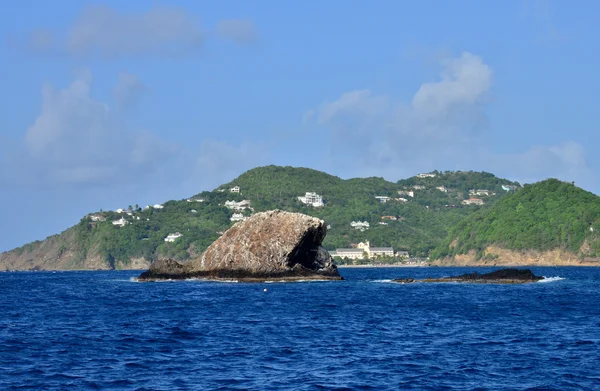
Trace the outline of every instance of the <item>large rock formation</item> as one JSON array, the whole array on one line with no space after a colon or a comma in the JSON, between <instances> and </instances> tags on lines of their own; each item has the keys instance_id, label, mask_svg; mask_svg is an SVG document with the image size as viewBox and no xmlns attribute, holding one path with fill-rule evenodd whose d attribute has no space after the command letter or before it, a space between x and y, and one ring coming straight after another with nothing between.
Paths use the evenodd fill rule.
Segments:
<instances>
[{"instance_id":1,"label":"large rock formation","mask_svg":"<svg viewBox=\"0 0 600 391\"><path fill-rule=\"evenodd\" d=\"M402 283L423 282L455 282L478 283L514 284L519 284L539 281L544 279L544 277L536 276L531 270L527 269L520 270L518 269L502 269L490 273L480 274L476 272L452 277L432 278L428 278L420 280L415 280L411 278L399 279L394 280L392 281Z\"/></svg>"},{"instance_id":2,"label":"large rock formation","mask_svg":"<svg viewBox=\"0 0 600 391\"><path fill-rule=\"evenodd\" d=\"M234 279L240 281L321 279L341 280L341 278L331 256L321 245L326 233L326 227L322 220L302 214L277 210L255 214L245 221L237 223L212 244L207 249L200 257L184 263L171 260L159 260L153 263L149 269L137 278L141 281L149 281L169 279L203 278L214 279Z\"/></svg>"}]
</instances>

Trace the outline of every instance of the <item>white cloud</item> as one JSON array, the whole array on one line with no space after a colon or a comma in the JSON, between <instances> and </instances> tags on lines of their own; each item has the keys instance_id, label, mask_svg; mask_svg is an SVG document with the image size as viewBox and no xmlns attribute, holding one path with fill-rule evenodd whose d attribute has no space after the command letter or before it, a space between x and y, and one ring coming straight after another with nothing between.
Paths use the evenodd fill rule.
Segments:
<instances>
[{"instance_id":1,"label":"white cloud","mask_svg":"<svg viewBox=\"0 0 600 391\"><path fill-rule=\"evenodd\" d=\"M38 181L57 184L96 184L125 181L139 175L145 176L154 172L160 164L171 158L177 150L176 146L158 138L149 132L135 132L125 128L121 114L110 109L107 104L96 100L91 96L92 78L90 72L82 72L67 86L59 91L48 85L42 87L42 105L41 112L32 125L26 131L23 148L14 152L10 160L19 162L14 169L15 177L28 178L33 182Z\"/></svg>"},{"instance_id":2,"label":"white cloud","mask_svg":"<svg viewBox=\"0 0 600 391\"><path fill-rule=\"evenodd\" d=\"M591 177L582 145L569 141L555 146L534 146L522 153L504 154L496 153L487 142L488 120L485 109L491 98L493 79L493 69L477 56L466 52L455 58L447 58L441 61L441 71L438 80L422 84L410 101L400 101L386 95L376 94L367 89L342 93L337 100L325 103L307 112L304 116L305 123L324 128L332 139L333 148L329 151L333 164L348 175L381 175L394 180L423 171L438 169L483 169L521 180L533 181L553 176L566 180L578 180L588 183Z\"/></svg>"},{"instance_id":3,"label":"white cloud","mask_svg":"<svg viewBox=\"0 0 600 391\"><path fill-rule=\"evenodd\" d=\"M29 47L34 50L44 52L51 51L81 57L91 57L114 58L126 56L180 56L198 52L203 46L205 35L198 21L182 9L171 7L154 7L144 12L134 14L125 14L104 5L91 5L85 7L82 12L70 27L65 32L56 32L45 29L37 29L30 34L29 41Z\"/></svg>"},{"instance_id":4,"label":"white cloud","mask_svg":"<svg viewBox=\"0 0 600 391\"><path fill-rule=\"evenodd\" d=\"M121 72L119 75L119 80L113 91L114 99L117 105L121 109L128 109L135 106L140 97L145 90L145 86L135 75L125 72Z\"/></svg>"},{"instance_id":5,"label":"white cloud","mask_svg":"<svg viewBox=\"0 0 600 391\"><path fill-rule=\"evenodd\" d=\"M258 38L258 32L252 20L246 19L226 19L218 22L216 29L216 34L221 37L231 40L236 43L241 44L248 44L256 42Z\"/></svg>"}]
</instances>

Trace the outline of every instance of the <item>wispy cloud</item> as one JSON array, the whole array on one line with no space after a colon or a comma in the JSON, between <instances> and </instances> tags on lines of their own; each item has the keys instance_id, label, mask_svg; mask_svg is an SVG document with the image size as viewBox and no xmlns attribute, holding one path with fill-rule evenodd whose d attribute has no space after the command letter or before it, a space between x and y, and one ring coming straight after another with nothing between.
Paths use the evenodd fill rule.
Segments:
<instances>
[{"instance_id":1,"label":"wispy cloud","mask_svg":"<svg viewBox=\"0 0 600 391\"><path fill-rule=\"evenodd\" d=\"M332 147L329 153L337 170L344 170L355 175L383 175L391 179L403 178L418 171L437 169L483 169L518 179L537 180L552 176L567 180L575 180L590 185L592 181L583 146L568 140L559 145L535 146L518 153L502 154L494 152L493 146L487 143L490 130L486 109L491 101L493 82L493 70L481 57L465 52L459 56L442 59L439 79L421 84L410 101L395 100L391 96L375 93L367 89L342 93L337 100L324 103L304 114L304 122L310 126L321 127L332 139Z\"/></svg>"}]
</instances>

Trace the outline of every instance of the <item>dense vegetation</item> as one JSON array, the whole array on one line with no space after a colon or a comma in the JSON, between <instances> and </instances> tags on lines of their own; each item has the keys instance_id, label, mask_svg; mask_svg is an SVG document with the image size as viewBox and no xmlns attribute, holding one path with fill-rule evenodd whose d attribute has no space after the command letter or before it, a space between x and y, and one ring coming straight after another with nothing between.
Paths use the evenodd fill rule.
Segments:
<instances>
[{"instance_id":1,"label":"dense vegetation","mask_svg":"<svg viewBox=\"0 0 600 391\"><path fill-rule=\"evenodd\" d=\"M107 221L92 221L91 215L83 218L79 224L69 230L69 239L64 243L74 254L74 263L92 255L100 256L113 267L117 261L126 263L132 258L144 258L148 260L164 257L183 259L199 254L233 224L229 219L234 212L224 206L226 201L250 200L253 211L247 209L243 212L247 217L252 213L274 209L280 209L308 214L324 219L330 227L324 245L329 249L345 247L368 239L373 246L391 246L398 250L409 250L412 256L425 256L446 237L449 229L470 213L494 203L508 192L501 185L519 185L488 173L468 172L435 172L435 178L412 178L394 183L375 177L344 180L338 177L310 169L274 166L254 168L217 189L200 193L188 200L168 201L163 209L131 207L129 213L97 212ZM461 200L468 198L470 189L488 189L496 194L482 197L486 203L483 207L460 205ZM325 206L318 208L304 205L297 199L308 191L322 195ZM363 232L350 227L351 221L368 221L371 228ZM167 234L178 232L184 235L172 243L163 241ZM114 226L112 222L123 217L129 222L124 227ZM416 186L422 188L414 191L413 197L398 194L399 190L410 191ZM374 196L386 196L392 199L382 203ZM17 251L28 251L37 244L30 244ZM233 186L240 186L241 193L229 192ZM397 220L382 220L382 216L394 216ZM445 186L449 192L438 191L437 186ZM404 197L406 202L393 199Z\"/></svg>"},{"instance_id":2,"label":"dense vegetation","mask_svg":"<svg viewBox=\"0 0 600 391\"><path fill-rule=\"evenodd\" d=\"M526 185L514 194L504 198L491 207L476 212L451 229L449 234L442 244L432 252L432 257L438 258L476 251L479 257L483 256L485 248L492 245L511 250L549 250L560 249L584 256L600 256L600 241L597 236L600 231L600 198L571 184L554 179L549 179L532 185Z\"/></svg>"}]
</instances>

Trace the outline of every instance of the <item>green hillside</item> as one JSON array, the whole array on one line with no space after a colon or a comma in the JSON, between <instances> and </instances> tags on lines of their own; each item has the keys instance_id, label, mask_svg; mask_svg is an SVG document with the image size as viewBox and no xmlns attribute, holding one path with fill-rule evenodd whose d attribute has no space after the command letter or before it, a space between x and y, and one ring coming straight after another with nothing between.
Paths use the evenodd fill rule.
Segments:
<instances>
[{"instance_id":1,"label":"green hillside","mask_svg":"<svg viewBox=\"0 0 600 391\"><path fill-rule=\"evenodd\" d=\"M550 179L530 185L526 185L511 195L503 198L492 206L476 212L450 230L449 235L432 254L432 258L443 258L475 251L482 257L486 247L493 246L510 250L534 250L545 251L559 249L582 256L595 257L600 256L600 241L597 236L600 231L600 197L579 188L572 184L553 179Z\"/></svg>"},{"instance_id":2,"label":"green hillside","mask_svg":"<svg viewBox=\"0 0 600 391\"><path fill-rule=\"evenodd\" d=\"M502 185L519 185L488 173L468 172L435 172L433 178L412 178L395 183L379 178L358 178L346 180L311 169L274 166L254 168L213 191L205 191L187 199L166 202L159 208L141 208L137 205L122 213L101 211L86 216L75 226L60 235L52 237L53 247L44 253L55 251L54 257L68 256L67 264L75 269L91 258L100 258L111 268L127 265L132 258L141 258L151 261L158 258L167 257L183 260L200 253L234 223L229 218L236 212L224 206L227 201L250 201L250 207L240 212L247 216L256 212L278 209L308 214L324 219L330 227L324 244L329 250L368 240L375 246L392 246L398 250L408 250L412 256L425 256L445 238L450 228L467 215L494 203L510 191L502 190ZM4 255L5 260L29 253L34 254L43 245L49 248L48 243L34 242ZM485 206L461 205L462 200L468 198L470 189L487 189L491 194L480 196ZM324 207L307 206L297 199L307 192L315 192L323 197ZM369 222L370 228L361 232L349 225L353 221ZM166 235L178 232L184 235L173 242L165 242ZM127 221L123 227L112 224L122 218ZM384 204L375 196L391 198ZM383 220L381 216L392 216L397 220L387 219ZM230 191L235 187L241 188L239 193ZM397 191L412 192L410 196ZM435 188L440 186L446 187L444 191Z\"/></svg>"}]
</instances>

